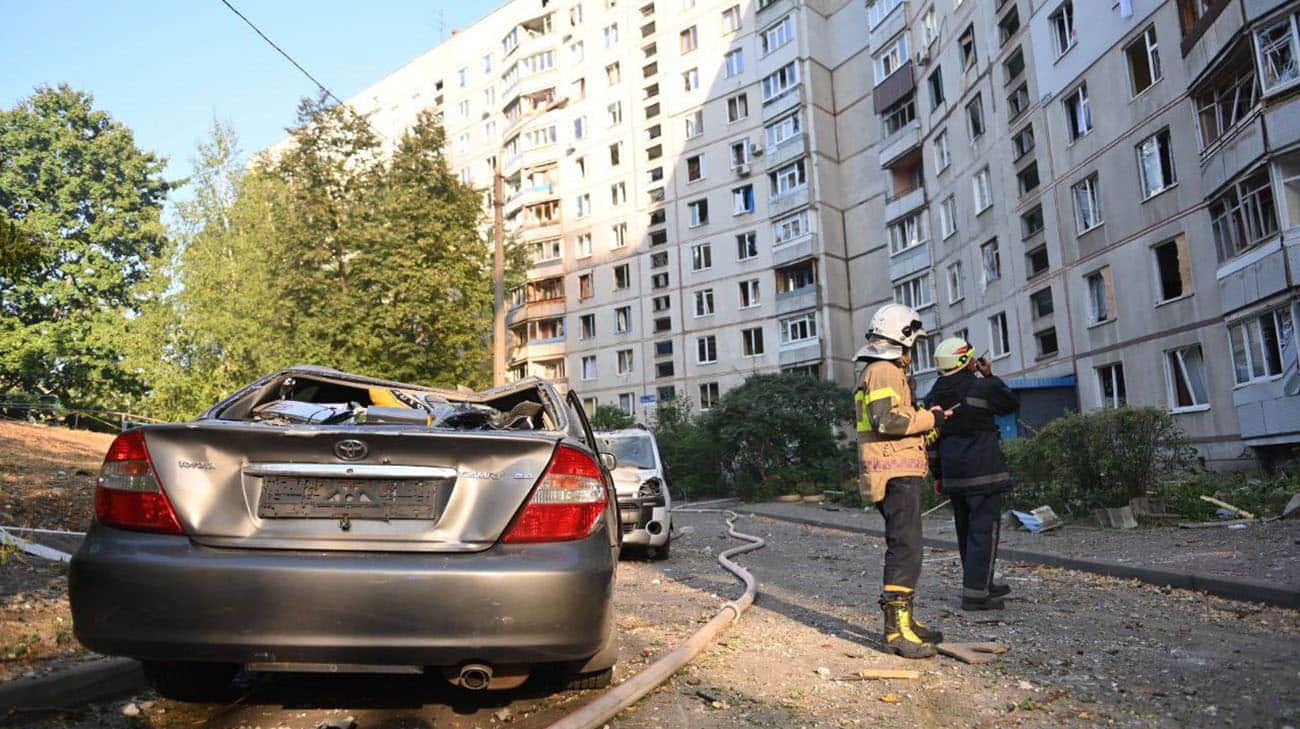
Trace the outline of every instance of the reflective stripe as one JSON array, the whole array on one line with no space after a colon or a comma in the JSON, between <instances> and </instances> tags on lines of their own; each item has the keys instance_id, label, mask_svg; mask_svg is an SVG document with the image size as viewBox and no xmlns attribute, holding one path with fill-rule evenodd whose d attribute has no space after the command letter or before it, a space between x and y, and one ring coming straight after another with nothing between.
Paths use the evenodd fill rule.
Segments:
<instances>
[{"instance_id":1,"label":"reflective stripe","mask_svg":"<svg viewBox=\"0 0 1300 729\"><path fill-rule=\"evenodd\" d=\"M856 428L859 433L872 431L868 409L866 405L866 395L860 388L854 391L855 402L858 412L858 416Z\"/></svg>"},{"instance_id":2,"label":"reflective stripe","mask_svg":"<svg viewBox=\"0 0 1300 729\"><path fill-rule=\"evenodd\" d=\"M968 406L984 409L990 409L988 400L987 399L968 396L964 398L964 404Z\"/></svg>"},{"instance_id":3,"label":"reflective stripe","mask_svg":"<svg viewBox=\"0 0 1300 729\"><path fill-rule=\"evenodd\" d=\"M895 390L891 386L874 390L871 391L867 398L867 402L870 403L887 398L901 399Z\"/></svg>"},{"instance_id":4,"label":"reflective stripe","mask_svg":"<svg viewBox=\"0 0 1300 729\"><path fill-rule=\"evenodd\" d=\"M1011 477L1009 472L1000 472L994 474L960 479L944 478L943 481L944 488L958 488L984 485L1006 481L1009 481Z\"/></svg>"},{"instance_id":5,"label":"reflective stripe","mask_svg":"<svg viewBox=\"0 0 1300 729\"><path fill-rule=\"evenodd\" d=\"M895 592L910 593L914 592L914 588L900 585L885 584L883 589L888 592Z\"/></svg>"},{"instance_id":6,"label":"reflective stripe","mask_svg":"<svg viewBox=\"0 0 1300 729\"><path fill-rule=\"evenodd\" d=\"M928 468L928 460L924 458L871 458L862 460L862 468L867 472L906 470L918 470L924 473Z\"/></svg>"}]
</instances>

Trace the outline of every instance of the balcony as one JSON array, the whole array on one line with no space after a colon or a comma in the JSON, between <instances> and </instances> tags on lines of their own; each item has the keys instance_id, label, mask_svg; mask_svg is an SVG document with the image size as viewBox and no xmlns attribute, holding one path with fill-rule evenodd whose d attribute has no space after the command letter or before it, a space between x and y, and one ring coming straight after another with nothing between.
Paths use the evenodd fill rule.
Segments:
<instances>
[{"instance_id":1,"label":"balcony","mask_svg":"<svg viewBox=\"0 0 1300 729\"><path fill-rule=\"evenodd\" d=\"M805 184L803 187L769 198L768 205L768 215L773 217L782 215L808 205L810 201L810 188Z\"/></svg>"},{"instance_id":2,"label":"balcony","mask_svg":"<svg viewBox=\"0 0 1300 729\"><path fill-rule=\"evenodd\" d=\"M783 15L796 7L795 0L771 0L765 4L760 0L756 14L756 21L758 26L762 26L772 20L778 19Z\"/></svg>"},{"instance_id":3,"label":"balcony","mask_svg":"<svg viewBox=\"0 0 1300 729\"><path fill-rule=\"evenodd\" d=\"M777 268L799 260L811 257L815 251L815 234L809 233L791 240L775 244L772 249L772 265Z\"/></svg>"},{"instance_id":4,"label":"balcony","mask_svg":"<svg viewBox=\"0 0 1300 729\"><path fill-rule=\"evenodd\" d=\"M558 197L554 183L545 183L519 189L517 193L507 198L504 205L504 213L506 217L510 217L524 206L541 202Z\"/></svg>"},{"instance_id":5,"label":"balcony","mask_svg":"<svg viewBox=\"0 0 1300 729\"><path fill-rule=\"evenodd\" d=\"M801 82L771 100L763 101L762 118L766 122L801 106L803 102L803 86Z\"/></svg>"},{"instance_id":6,"label":"balcony","mask_svg":"<svg viewBox=\"0 0 1300 729\"><path fill-rule=\"evenodd\" d=\"M822 358L820 338L813 338L794 343L781 345L778 357L779 365L783 367L816 361L820 361Z\"/></svg>"},{"instance_id":7,"label":"balcony","mask_svg":"<svg viewBox=\"0 0 1300 729\"><path fill-rule=\"evenodd\" d=\"M889 257L889 276L891 281L896 281L920 272L931 267L931 254L928 240Z\"/></svg>"},{"instance_id":8,"label":"balcony","mask_svg":"<svg viewBox=\"0 0 1300 729\"><path fill-rule=\"evenodd\" d=\"M764 150L764 163L767 170L771 171L782 165L794 160L804 155L807 149L807 134L798 134L784 140L774 147L770 147Z\"/></svg>"},{"instance_id":9,"label":"balcony","mask_svg":"<svg viewBox=\"0 0 1300 729\"><path fill-rule=\"evenodd\" d=\"M778 292L775 297L777 315L783 315L816 307L821 304L820 288L816 285L812 284L796 290L787 292Z\"/></svg>"},{"instance_id":10,"label":"balcony","mask_svg":"<svg viewBox=\"0 0 1300 729\"><path fill-rule=\"evenodd\" d=\"M907 154L920 146L921 142L920 120L913 120L881 142L879 158L881 167L889 167Z\"/></svg>"},{"instance_id":11,"label":"balcony","mask_svg":"<svg viewBox=\"0 0 1300 729\"><path fill-rule=\"evenodd\" d=\"M909 189L905 189L887 198L885 206L885 221L893 221L926 204L926 194L924 186L918 184Z\"/></svg>"}]
</instances>

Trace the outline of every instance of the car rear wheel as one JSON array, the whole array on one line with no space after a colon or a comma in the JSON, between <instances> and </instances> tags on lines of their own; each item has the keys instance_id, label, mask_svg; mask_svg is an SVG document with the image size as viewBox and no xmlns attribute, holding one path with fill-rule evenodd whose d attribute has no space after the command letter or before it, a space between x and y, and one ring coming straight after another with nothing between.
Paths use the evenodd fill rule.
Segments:
<instances>
[{"instance_id":1,"label":"car rear wheel","mask_svg":"<svg viewBox=\"0 0 1300 729\"><path fill-rule=\"evenodd\" d=\"M594 672L573 674L563 678L561 684L561 690L586 690L606 688L612 684L613 667Z\"/></svg>"},{"instance_id":2,"label":"car rear wheel","mask_svg":"<svg viewBox=\"0 0 1300 729\"><path fill-rule=\"evenodd\" d=\"M153 689L164 698L180 701L209 703L224 701L233 695L232 681L239 670L238 664L195 662L170 662L144 661L143 667L144 672Z\"/></svg>"}]
</instances>

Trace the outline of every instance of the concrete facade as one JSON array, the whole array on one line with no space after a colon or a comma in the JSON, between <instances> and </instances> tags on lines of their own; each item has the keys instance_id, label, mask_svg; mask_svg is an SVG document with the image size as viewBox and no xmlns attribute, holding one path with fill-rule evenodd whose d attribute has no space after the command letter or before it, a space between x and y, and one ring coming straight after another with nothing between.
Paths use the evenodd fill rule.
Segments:
<instances>
[{"instance_id":1,"label":"concrete facade","mask_svg":"<svg viewBox=\"0 0 1300 729\"><path fill-rule=\"evenodd\" d=\"M1031 398L1086 411L1121 403L1170 409L1210 463L1229 465L1257 454L1278 457L1300 439L1296 333L1300 224L1300 40L1295 19L1300 3L1257 0L748 0L514 0L349 100L394 139L426 106L441 110L451 161L466 181L488 190L498 160L506 177L506 227L534 253L528 286L515 294L509 315L511 375L539 374L564 381L591 403L618 405L642 418L670 393L702 406L752 373L798 369L852 387L855 353L873 309L893 299L917 306L933 336L916 357L921 391L934 378L928 350L943 337L963 333Z\"/></svg>"}]
</instances>

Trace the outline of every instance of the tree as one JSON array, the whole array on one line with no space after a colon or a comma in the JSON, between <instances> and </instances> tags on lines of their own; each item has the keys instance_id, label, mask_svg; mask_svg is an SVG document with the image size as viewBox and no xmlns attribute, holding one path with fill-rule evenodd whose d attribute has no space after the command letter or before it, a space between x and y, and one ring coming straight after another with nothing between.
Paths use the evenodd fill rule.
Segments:
<instances>
[{"instance_id":1,"label":"tree","mask_svg":"<svg viewBox=\"0 0 1300 729\"><path fill-rule=\"evenodd\" d=\"M482 195L456 179L442 154L446 136L432 114L425 111L394 145L386 145L363 118L348 107L304 100L288 143L260 156L245 172L232 131L218 124L196 159L194 200L178 208L181 220L171 286L155 292L156 315L141 323L142 337L167 343L149 368L155 389L149 401L149 411L169 417L190 417L235 388L268 371L295 364L310 363L428 385L482 387L490 382L489 340L493 306L491 249L482 236ZM517 249L511 251L511 278L517 278L522 267Z\"/></svg>"},{"instance_id":2,"label":"tree","mask_svg":"<svg viewBox=\"0 0 1300 729\"><path fill-rule=\"evenodd\" d=\"M590 425L594 431L602 431L617 430L630 427L635 423L635 419L631 416L625 414L617 407L610 405L598 405L594 414L589 416Z\"/></svg>"},{"instance_id":3,"label":"tree","mask_svg":"<svg viewBox=\"0 0 1300 729\"><path fill-rule=\"evenodd\" d=\"M281 305L278 281L280 238L270 223L276 206L285 205L280 187L260 174L245 174L237 136L231 127L215 121L209 139L199 144L186 200L177 201L172 245L167 254L166 276L159 276L142 307L142 313L127 329L131 361L149 385L149 393L139 407L153 416L170 419L189 419L240 386L284 364L285 333L281 329Z\"/></svg>"},{"instance_id":4,"label":"tree","mask_svg":"<svg viewBox=\"0 0 1300 729\"><path fill-rule=\"evenodd\" d=\"M719 470L718 451L712 432L704 428L700 414L695 411L689 399L680 396L662 400L658 403L651 418L650 428L656 439L670 487L676 492L681 492L690 497L720 493L723 486Z\"/></svg>"},{"instance_id":5,"label":"tree","mask_svg":"<svg viewBox=\"0 0 1300 729\"><path fill-rule=\"evenodd\" d=\"M716 447L721 479L727 491L748 499L763 498L784 490L820 488L829 483L838 485L852 476L856 466L855 445L845 434L853 417L851 395L842 388L801 374L786 373L752 375L741 386L726 392L705 417L703 423Z\"/></svg>"},{"instance_id":6,"label":"tree","mask_svg":"<svg viewBox=\"0 0 1300 729\"><path fill-rule=\"evenodd\" d=\"M0 285L0 389L54 394L69 404L108 406L120 404L143 391L143 383L123 366L122 329L138 312L138 289L149 281L154 260L165 250L165 231L160 219L162 203L171 185L161 177L164 161L138 148L129 129L95 106L92 95L63 86L41 87L11 110L0 110Z\"/></svg>"}]
</instances>

